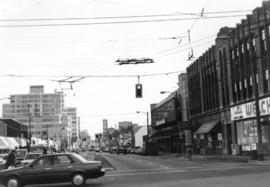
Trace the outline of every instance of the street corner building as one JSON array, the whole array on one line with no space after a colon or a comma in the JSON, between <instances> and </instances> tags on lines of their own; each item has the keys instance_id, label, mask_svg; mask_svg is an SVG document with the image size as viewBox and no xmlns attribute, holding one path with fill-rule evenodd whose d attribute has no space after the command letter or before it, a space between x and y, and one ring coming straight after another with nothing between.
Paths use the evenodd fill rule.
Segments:
<instances>
[{"instance_id":1,"label":"street corner building","mask_svg":"<svg viewBox=\"0 0 270 187\"><path fill-rule=\"evenodd\" d=\"M262 6L255 9L234 27L225 27L221 28L216 37L215 44L211 46L199 57L192 62L187 69L187 74L179 74L179 88L170 94L167 98L156 104L151 104L151 127L150 140L157 142L160 151L171 152L183 152L188 145L192 145L195 153L200 154L239 155L243 154L253 156L261 154L270 155L270 82L269 78L270 62L270 1L263 1Z\"/></svg>"},{"instance_id":2,"label":"street corner building","mask_svg":"<svg viewBox=\"0 0 270 187\"><path fill-rule=\"evenodd\" d=\"M247 15L244 19L233 28L225 27L221 28L215 40L215 44L210 48L187 68L189 95L189 120L193 129L193 143L195 143L196 150L201 154L218 154L233 155L248 154L253 155L257 153L262 154L270 154L270 84L269 77L270 59L269 55L270 43L270 1L264 1L261 7L254 9L251 15ZM260 109L256 113L256 108Z\"/></svg>"}]
</instances>

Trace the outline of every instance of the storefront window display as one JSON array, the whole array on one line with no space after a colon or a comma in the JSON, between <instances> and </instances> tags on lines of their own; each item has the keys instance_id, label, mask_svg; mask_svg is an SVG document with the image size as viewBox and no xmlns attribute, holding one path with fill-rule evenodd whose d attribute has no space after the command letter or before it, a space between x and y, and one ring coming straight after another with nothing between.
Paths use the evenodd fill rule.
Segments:
<instances>
[{"instance_id":1,"label":"storefront window display","mask_svg":"<svg viewBox=\"0 0 270 187\"><path fill-rule=\"evenodd\" d=\"M258 143L258 139L257 126L256 120L247 120L243 121L239 121L235 124L237 124L237 140L239 145L242 145L242 150L247 151L257 150L256 149L256 143ZM262 142L265 143L270 143L269 141L270 133L270 126L263 126L262 124Z\"/></svg>"}]
</instances>

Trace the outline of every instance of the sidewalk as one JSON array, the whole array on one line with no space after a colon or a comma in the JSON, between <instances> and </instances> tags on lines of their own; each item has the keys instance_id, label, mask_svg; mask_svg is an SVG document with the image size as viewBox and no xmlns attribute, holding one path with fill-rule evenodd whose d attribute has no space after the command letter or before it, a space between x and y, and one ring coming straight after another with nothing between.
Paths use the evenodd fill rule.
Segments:
<instances>
[{"instance_id":1,"label":"sidewalk","mask_svg":"<svg viewBox=\"0 0 270 187\"><path fill-rule=\"evenodd\" d=\"M246 162L253 163L270 164L270 156L264 156L264 160L252 160L250 156L243 156L225 155L200 155L194 154L196 155L192 155L192 160L213 160L220 161L235 162L239 162L248 163ZM176 158L178 158L187 159L185 154L171 153L163 153L156 157L159 157L163 159Z\"/></svg>"}]
</instances>

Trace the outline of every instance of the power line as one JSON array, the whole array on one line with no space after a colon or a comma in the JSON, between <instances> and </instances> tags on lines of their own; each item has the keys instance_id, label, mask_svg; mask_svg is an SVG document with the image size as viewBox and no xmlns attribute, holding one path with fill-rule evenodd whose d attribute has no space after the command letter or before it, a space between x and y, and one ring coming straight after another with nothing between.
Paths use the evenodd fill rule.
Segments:
<instances>
[{"instance_id":1,"label":"power line","mask_svg":"<svg viewBox=\"0 0 270 187\"><path fill-rule=\"evenodd\" d=\"M138 18L142 18L157 17L161 17L180 16L186 16L190 15L195 16L201 16L201 13L192 13L176 12L178 13L164 14L158 14L140 15L121 16L113 16L95 17L73 17L55 18L38 18L20 19L0 19L1 22L11 22L30 21L53 21L80 20L96 20L115 19L119 19ZM221 14L236 13L249 12L252 10L234 10L236 11L231 11L213 12L206 12L203 14Z\"/></svg>"},{"instance_id":2,"label":"power line","mask_svg":"<svg viewBox=\"0 0 270 187\"><path fill-rule=\"evenodd\" d=\"M210 17L192 18L181 18L163 19L144 20L122 21L118 21L106 22L96 22L88 23L90 22L80 23L57 23L39 24L28 24L10 25L0 25L0 27L4 28L11 27L46 27L65 26L77 26L96 25L120 24L137 23L150 23L159 22L178 21L185 21L197 19L203 20L212 19L229 18L242 17L247 15L228 15L226 16L214 16Z\"/></svg>"},{"instance_id":3,"label":"power line","mask_svg":"<svg viewBox=\"0 0 270 187\"><path fill-rule=\"evenodd\" d=\"M132 77L130 78L137 77L135 78L139 77L137 76L144 77L158 76L165 75L175 74L180 73L185 71L176 71L172 72L169 72L146 74L127 75L25 75L7 74L0 74L0 77L7 77L24 78L70 78L68 77L77 78L127 78ZM56 81L54 80L53 80L51 81Z\"/></svg>"},{"instance_id":4,"label":"power line","mask_svg":"<svg viewBox=\"0 0 270 187\"><path fill-rule=\"evenodd\" d=\"M167 53L168 52L178 49L182 47L189 46L191 44L193 44L204 40L209 39L217 35L215 34L216 35L212 35L198 40L194 41L189 44L185 44L185 45L178 46L171 48L167 49L157 52L157 54Z\"/></svg>"},{"instance_id":5,"label":"power line","mask_svg":"<svg viewBox=\"0 0 270 187\"><path fill-rule=\"evenodd\" d=\"M175 54L175 53L179 53L185 51L190 50L190 48L186 48L178 51L171 52L165 55L162 56L164 57L165 56L169 56ZM207 44L215 42L211 40L211 41L206 42L195 46L192 47L195 48L206 45Z\"/></svg>"}]
</instances>

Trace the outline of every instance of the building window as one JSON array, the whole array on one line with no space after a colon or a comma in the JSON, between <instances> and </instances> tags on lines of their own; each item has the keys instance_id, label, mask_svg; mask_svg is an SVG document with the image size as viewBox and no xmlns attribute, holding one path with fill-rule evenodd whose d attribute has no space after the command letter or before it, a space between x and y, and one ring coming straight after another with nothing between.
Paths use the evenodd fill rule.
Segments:
<instances>
[{"instance_id":1,"label":"building window","mask_svg":"<svg viewBox=\"0 0 270 187\"><path fill-rule=\"evenodd\" d=\"M234 84L235 92L237 92L237 84L236 83Z\"/></svg>"},{"instance_id":2,"label":"building window","mask_svg":"<svg viewBox=\"0 0 270 187\"><path fill-rule=\"evenodd\" d=\"M266 80L269 80L269 72L267 68L265 71L265 76Z\"/></svg>"},{"instance_id":3,"label":"building window","mask_svg":"<svg viewBox=\"0 0 270 187\"><path fill-rule=\"evenodd\" d=\"M242 85L240 80L239 83L239 89L242 90Z\"/></svg>"},{"instance_id":4,"label":"building window","mask_svg":"<svg viewBox=\"0 0 270 187\"><path fill-rule=\"evenodd\" d=\"M239 54L239 50L237 46L236 51L236 55L238 58Z\"/></svg>"},{"instance_id":5,"label":"building window","mask_svg":"<svg viewBox=\"0 0 270 187\"><path fill-rule=\"evenodd\" d=\"M252 84L252 77L250 77L250 84L252 87L253 82Z\"/></svg>"},{"instance_id":6,"label":"building window","mask_svg":"<svg viewBox=\"0 0 270 187\"><path fill-rule=\"evenodd\" d=\"M244 79L244 88L247 88L247 79Z\"/></svg>"},{"instance_id":7,"label":"building window","mask_svg":"<svg viewBox=\"0 0 270 187\"><path fill-rule=\"evenodd\" d=\"M254 51L256 51L256 41L254 37L252 40L252 44L254 48Z\"/></svg>"},{"instance_id":8,"label":"building window","mask_svg":"<svg viewBox=\"0 0 270 187\"><path fill-rule=\"evenodd\" d=\"M251 49L250 48L250 46L248 42L247 43L247 50Z\"/></svg>"},{"instance_id":9,"label":"building window","mask_svg":"<svg viewBox=\"0 0 270 187\"><path fill-rule=\"evenodd\" d=\"M259 83L258 74L256 74L256 83L258 84Z\"/></svg>"},{"instance_id":10,"label":"building window","mask_svg":"<svg viewBox=\"0 0 270 187\"><path fill-rule=\"evenodd\" d=\"M265 40L265 30L263 28L262 33L262 40Z\"/></svg>"},{"instance_id":11,"label":"building window","mask_svg":"<svg viewBox=\"0 0 270 187\"><path fill-rule=\"evenodd\" d=\"M232 49L231 53L232 59L236 58L234 56L234 51Z\"/></svg>"},{"instance_id":12,"label":"building window","mask_svg":"<svg viewBox=\"0 0 270 187\"><path fill-rule=\"evenodd\" d=\"M244 53L244 44L241 45L241 49L242 51L240 52Z\"/></svg>"}]
</instances>

